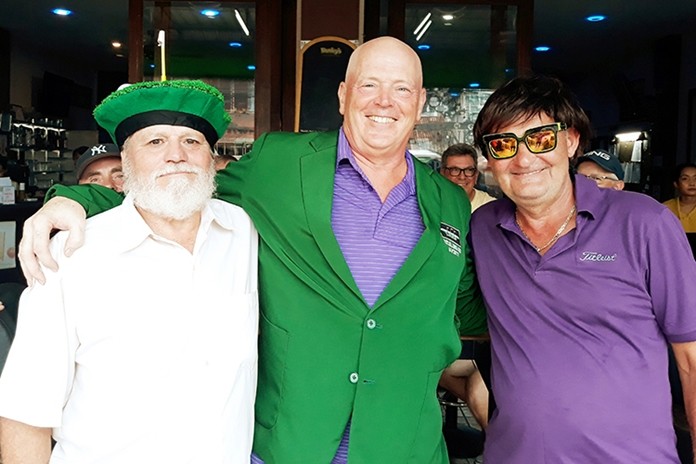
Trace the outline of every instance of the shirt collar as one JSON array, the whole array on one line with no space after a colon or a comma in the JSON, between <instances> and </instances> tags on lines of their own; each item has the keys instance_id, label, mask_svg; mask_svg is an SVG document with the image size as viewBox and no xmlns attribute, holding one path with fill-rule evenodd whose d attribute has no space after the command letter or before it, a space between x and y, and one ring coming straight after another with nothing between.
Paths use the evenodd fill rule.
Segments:
<instances>
[{"instance_id":1,"label":"shirt collar","mask_svg":"<svg viewBox=\"0 0 696 464\"><path fill-rule=\"evenodd\" d=\"M349 143L345 135L343 128L341 127L339 131L336 164L336 170L341 165L349 164L367 183L371 184L358 165ZM408 189L406 193L410 195L415 194L416 188L413 157L407 149L404 154L407 165L407 172L403 182L407 185Z\"/></svg>"},{"instance_id":2,"label":"shirt collar","mask_svg":"<svg viewBox=\"0 0 696 464\"><path fill-rule=\"evenodd\" d=\"M137 210L135 206L131 195L127 195L116 213L120 216L117 222L123 225L122 232L117 235L117 241L114 245L120 251L124 252L136 248L148 238L157 236L148 225ZM224 229L233 230L233 218L224 213L224 209L210 201L205 206L202 212L198 237L206 236L209 229L213 222Z\"/></svg>"}]
</instances>

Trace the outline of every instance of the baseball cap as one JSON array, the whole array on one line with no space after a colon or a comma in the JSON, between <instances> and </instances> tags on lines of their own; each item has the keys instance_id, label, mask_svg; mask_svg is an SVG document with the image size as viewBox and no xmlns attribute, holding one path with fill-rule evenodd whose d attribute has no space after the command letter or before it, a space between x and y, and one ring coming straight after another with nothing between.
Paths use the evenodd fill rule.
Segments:
<instances>
[{"instance_id":1,"label":"baseball cap","mask_svg":"<svg viewBox=\"0 0 696 464\"><path fill-rule=\"evenodd\" d=\"M587 152L578 158L576 164L576 169L582 162L591 161L595 163L605 170L616 175L619 180L624 180L624 171L618 158L606 151L601 149L597 149Z\"/></svg>"},{"instance_id":2,"label":"baseball cap","mask_svg":"<svg viewBox=\"0 0 696 464\"><path fill-rule=\"evenodd\" d=\"M114 144L98 144L87 149L78 159L76 163L76 179L79 180L86 169L90 164L100 159L108 157L121 157L119 148Z\"/></svg>"},{"instance_id":3,"label":"baseball cap","mask_svg":"<svg viewBox=\"0 0 696 464\"><path fill-rule=\"evenodd\" d=\"M223 136L232 119L225 109L224 97L218 89L198 80L169 80L140 82L120 88L105 98L95 109L93 114L98 124L106 130L117 145L121 146L130 135L145 127L162 124L190 127L202 133L211 147Z\"/></svg>"}]
</instances>

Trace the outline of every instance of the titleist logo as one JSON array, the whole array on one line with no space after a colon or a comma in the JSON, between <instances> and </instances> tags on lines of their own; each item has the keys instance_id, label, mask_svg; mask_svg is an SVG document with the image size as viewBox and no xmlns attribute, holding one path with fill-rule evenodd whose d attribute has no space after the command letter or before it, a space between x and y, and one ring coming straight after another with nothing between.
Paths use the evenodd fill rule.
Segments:
<instances>
[{"instance_id":1,"label":"titleist logo","mask_svg":"<svg viewBox=\"0 0 696 464\"><path fill-rule=\"evenodd\" d=\"M617 257L616 253L610 255L597 252L584 251L582 256L580 260L583 261L599 261L604 262L615 261Z\"/></svg>"}]
</instances>

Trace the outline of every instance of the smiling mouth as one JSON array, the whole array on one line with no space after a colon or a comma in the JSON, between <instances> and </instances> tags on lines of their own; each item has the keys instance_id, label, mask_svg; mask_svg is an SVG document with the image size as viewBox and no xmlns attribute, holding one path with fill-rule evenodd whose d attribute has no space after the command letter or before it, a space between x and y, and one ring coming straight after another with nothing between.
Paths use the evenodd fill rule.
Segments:
<instances>
[{"instance_id":1,"label":"smiling mouth","mask_svg":"<svg viewBox=\"0 0 696 464\"><path fill-rule=\"evenodd\" d=\"M380 116L370 116L367 118L374 122L381 124L388 124L396 121L396 119L395 118Z\"/></svg>"},{"instance_id":2,"label":"smiling mouth","mask_svg":"<svg viewBox=\"0 0 696 464\"><path fill-rule=\"evenodd\" d=\"M522 172L514 173L514 175L519 176L529 176L537 174L543 171L543 169L539 169L534 171Z\"/></svg>"}]
</instances>

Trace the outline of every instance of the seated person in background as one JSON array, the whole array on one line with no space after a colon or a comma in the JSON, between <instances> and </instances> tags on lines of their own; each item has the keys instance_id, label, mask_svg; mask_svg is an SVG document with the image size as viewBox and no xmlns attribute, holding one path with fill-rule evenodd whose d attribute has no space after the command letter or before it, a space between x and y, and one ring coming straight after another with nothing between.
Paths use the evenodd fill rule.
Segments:
<instances>
[{"instance_id":1,"label":"seated person in background","mask_svg":"<svg viewBox=\"0 0 696 464\"><path fill-rule=\"evenodd\" d=\"M663 203L671 211L675 214L680 221L686 233L696 233L696 164L692 163L685 163L680 165L675 169L674 184L676 192L676 197Z\"/></svg>"},{"instance_id":2,"label":"seated person in background","mask_svg":"<svg viewBox=\"0 0 696 464\"><path fill-rule=\"evenodd\" d=\"M623 190L624 186L624 171L618 158L605 150L597 149L588 152L579 157L576 162L576 172L586 177L595 181L600 188L610 188L616 190Z\"/></svg>"},{"instance_id":3,"label":"seated person in background","mask_svg":"<svg viewBox=\"0 0 696 464\"><path fill-rule=\"evenodd\" d=\"M479 176L479 172L477 166L477 151L473 146L463 143L449 146L442 155L441 162L440 173L449 180L464 189L471 203L471 207L472 212L481 206L496 199L484 191L475 188Z\"/></svg>"},{"instance_id":4,"label":"seated person in background","mask_svg":"<svg viewBox=\"0 0 696 464\"><path fill-rule=\"evenodd\" d=\"M215 167L216 171L224 170L230 162L236 162L237 160L233 155L225 153L218 153L218 156L215 157Z\"/></svg>"},{"instance_id":5,"label":"seated person in background","mask_svg":"<svg viewBox=\"0 0 696 464\"><path fill-rule=\"evenodd\" d=\"M252 443L257 364L258 305L257 300L257 233L248 215L239 207L211 198L215 188L214 145L230 123L220 91L199 81L171 81L136 83L112 94L95 111L95 118L122 147L126 197L120 206L88 220L85 245L67 258L62 253L67 233L56 234L50 245L61 265L58 271L45 270L46 285L36 285L22 294L16 335L0 380L0 446L3 463L88 463L249 464ZM51 452L51 434L57 443Z\"/></svg>"},{"instance_id":6,"label":"seated person in background","mask_svg":"<svg viewBox=\"0 0 696 464\"><path fill-rule=\"evenodd\" d=\"M107 144L98 144L86 150L79 158L76 163L76 177L79 184L98 184L119 192L123 192L123 176L120 149L114 144L109 143Z\"/></svg>"}]
</instances>

